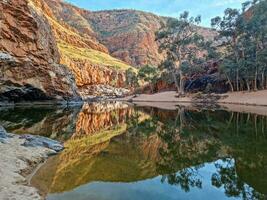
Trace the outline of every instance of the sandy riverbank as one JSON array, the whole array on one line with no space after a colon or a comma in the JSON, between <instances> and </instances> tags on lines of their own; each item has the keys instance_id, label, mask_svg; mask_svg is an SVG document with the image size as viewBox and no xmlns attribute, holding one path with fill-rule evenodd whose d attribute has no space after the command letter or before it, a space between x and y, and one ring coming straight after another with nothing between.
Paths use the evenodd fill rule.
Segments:
<instances>
[{"instance_id":1,"label":"sandy riverbank","mask_svg":"<svg viewBox=\"0 0 267 200\"><path fill-rule=\"evenodd\" d=\"M262 91L248 92L238 92L228 93L226 94L228 97L224 99L221 99L217 102L221 103L228 104L235 104L250 105L267 106L267 90L260 90Z\"/></svg>"},{"instance_id":2,"label":"sandy riverbank","mask_svg":"<svg viewBox=\"0 0 267 200\"><path fill-rule=\"evenodd\" d=\"M118 100L122 100L136 102L166 102L187 103L192 103L199 102L199 104L202 100L205 104L206 101L210 101L210 98L215 97L219 99L215 101L217 102L215 103L222 104L229 104L250 105L267 106L267 90L261 90L263 91L249 92L238 92L228 93L220 95L210 95L205 98L205 97L200 98L196 95L200 95L198 94L193 94L182 98L178 98L176 92L174 91L170 91L153 94L152 95L144 94L138 95L137 97L131 96L122 99L118 99Z\"/></svg>"},{"instance_id":3,"label":"sandy riverbank","mask_svg":"<svg viewBox=\"0 0 267 200\"><path fill-rule=\"evenodd\" d=\"M27 147L23 145L26 140L17 135L3 133L4 129L0 125L1 133L0 150L1 154L0 167L0 199L7 200L38 200L43 198L38 194L38 190L28 185L27 177L33 172L35 168L47 158L49 154L55 153L55 151L44 147L39 146L33 147Z\"/></svg>"}]
</instances>

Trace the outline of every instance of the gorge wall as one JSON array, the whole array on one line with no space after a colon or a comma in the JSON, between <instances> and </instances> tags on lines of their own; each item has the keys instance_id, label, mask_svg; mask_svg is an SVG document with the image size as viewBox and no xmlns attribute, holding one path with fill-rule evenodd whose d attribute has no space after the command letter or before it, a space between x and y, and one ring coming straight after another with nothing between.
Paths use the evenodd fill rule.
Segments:
<instances>
[{"instance_id":1,"label":"gorge wall","mask_svg":"<svg viewBox=\"0 0 267 200\"><path fill-rule=\"evenodd\" d=\"M114 89L111 87L124 87L125 78L124 71L131 67L127 64L109 55L107 48L101 44L92 36L80 33L62 21L58 21L45 0L23 0L18 2L14 0L0 2L0 8L1 12L0 17L1 28L0 43L0 101L14 101L55 100L77 100L81 97L84 99L91 95L101 95L98 89L97 85L110 85L109 90L105 93L114 95ZM126 90L121 90L120 95ZM116 90L115 94L119 94Z\"/></svg>"},{"instance_id":2,"label":"gorge wall","mask_svg":"<svg viewBox=\"0 0 267 200\"><path fill-rule=\"evenodd\" d=\"M164 58L164 56L158 52L159 45L155 40L155 32L159 30L166 23L169 18L155 15L151 13L134 10L111 10L94 12L78 8L63 1L55 0L46 0L57 20L65 21L64 22L82 34L95 39L106 46L111 55L135 67L142 66L148 64L157 66ZM208 40L213 40L216 34L216 32L208 28L197 27L197 31Z\"/></svg>"},{"instance_id":3,"label":"gorge wall","mask_svg":"<svg viewBox=\"0 0 267 200\"><path fill-rule=\"evenodd\" d=\"M157 66L165 57L158 52L159 45L155 40L155 32L166 23L167 18L144 12L132 10L117 10L93 12L79 8L59 0L22 0L18 2L14 0L0 1L0 32L0 100L19 101L46 100L54 99L61 100L71 100L86 99L90 97L105 96L120 96L127 93L125 82L125 71L130 68L136 71L134 67L138 67L148 64ZM209 29L199 27L198 31L208 39L214 39L214 32Z\"/></svg>"},{"instance_id":4,"label":"gorge wall","mask_svg":"<svg viewBox=\"0 0 267 200\"><path fill-rule=\"evenodd\" d=\"M14 101L29 100L46 100L51 99L70 100L79 98L76 87L75 81L73 75L67 67L59 63L60 58L55 40L50 26L47 20L42 14L38 12L26 1L8 0L10 1L1 1L0 6L1 13L0 16L1 29L0 40L0 96L1 100L10 100Z\"/></svg>"},{"instance_id":5,"label":"gorge wall","mask_svg":"<svg viewBox=\"0 0 267 200\"><path fill-rule=\"evenodd\" d=\"M66 65L71 70L74 75L80 96L84 99L88 98L90 96L101 96L103 92L106 95L118 95L118 90L109 88L121 88L125 86L125 77L124 73L126 69L131 68L131 66L109 55L108 49L98 41L90 31L86 29L78 30L74 24L80 24L75 21L75 13L73 13L70 5L66 3L66 8L60 8L61 2L59 1L39 1L34 3L36 9L44 13L44 14L52 28L57 45L60 57L60 63ZM60 19L66 15L64 14L69 12L73 27ZM56 17L52 11L55 9L64 10L60 17ZM98 85L106 86L110 86L103 91L99 91ZM123 89L120 93L122 95L124 91Z\"/></svg>"},{"instance_id":6,"label":"gorge wall","mask_svg":"<svg viewBox=\"0 0 267 200\"><path fill-rule=\"evenodd\" d=\"M165 23L166 19L150 13L132 10L113 10L109 11L93 12L79 8L61 1L51 0L47 1L52 11L59 21L61 20L84 35L98 40L107 47L112 56L122 60L133 66L139 66L147 64L152 64L157 65L163 58L158 52L158 45L155 41L155 32Z\"/></svg>"}]
</instances>

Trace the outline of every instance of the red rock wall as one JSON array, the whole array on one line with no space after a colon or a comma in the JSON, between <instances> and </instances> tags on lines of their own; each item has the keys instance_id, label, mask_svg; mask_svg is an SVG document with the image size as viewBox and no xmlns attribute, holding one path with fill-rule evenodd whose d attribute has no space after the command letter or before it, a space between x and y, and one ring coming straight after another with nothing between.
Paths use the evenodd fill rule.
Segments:
<instances>
[{"instance_id":1,"label":"red rock wall","mask_svg":"<svg viewBox=\"0 0 267 200\"><path fill-rule=\"evenodd\" d=\"M108 67L103 67L96 65L94 65L86 60L72 59L62 55L61 57L62 61L61 62L67 65L73 72L75 76L76 82L78 87L82 87L88 85L93 85L102 84L111 85L115 87L124 87L125 85L125 74L126 73L106 68Z\"/></svg>"},{"instance_id":2,"label":"red rock wall","mask_svg":"<svg viewBox=\"0 0 267 200\"><path fill-rule=\"evenodd\" d=\"M40 13L30 4L25 0L9 0L0 2L1 24L0 28L1 33L0 38L0 51L3 55L0 59L0 96L4 96L4 99L19 100L65 99L74 99L78 97L75 82L72 73L64 66L59 64L59 55L56 43L50 26L46 18ZM30 95L26 94L35 91Z\"/></svg>"}]
</instances>

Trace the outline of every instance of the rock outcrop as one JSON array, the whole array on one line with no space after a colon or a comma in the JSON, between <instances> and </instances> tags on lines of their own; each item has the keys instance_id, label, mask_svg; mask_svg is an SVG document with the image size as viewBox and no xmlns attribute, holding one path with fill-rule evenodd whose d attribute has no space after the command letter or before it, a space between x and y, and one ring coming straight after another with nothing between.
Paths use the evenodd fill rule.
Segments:
<instances>
[{"instance_id":1,"label":"rock outcrop","mask_svg":"<svg viewBox=\"0 0 267 200\"><path fill-rule=\"evenodd\" d=\"M22 100L46 100L50 99L65 100L75 100L79 99L74 78L71 72L66 66L59 64L60 59L56 43L50 26L46 18L41 13L36 10L32 3L25 0L20 1L12 0L0 1L0 8L1 12L0 16L1 20L0 32L1 30L0 41L0 92L1 100L21 101Z\"/></svg>"},{"instance_id":2,"label":"rock outcrop","mask_svg":"<svg viewBox=\"0 0 267 200\"><path fill-rule=\"evenodd\" d=\"M94 29L97 31L99 40L103 42L108 48L112 55L123 60L128 63L134 66L142 66L146 64L158 65L162 61L163 57L162 55L158 53L158 45L155 39L155 33L165 22L165 18L160 17L153 14L139 11L131 10L115 10L111 11L89 12L83 12L84 17L93 24Z\"/></svg>"},{"instance_id":3,"label":"rock outcrop","mask_svg":"<svg viewBox=\"0 0 267 200\"><path fill-rule=\"evenodd\" d=\"M54 152L59 152L63 150L64 148L64 147L60 142L53 140L52 139L41 136L35 136L27 134L28 135L24 135L20 136L20 139L25 139L24 143L22 145L26 147L44 147L56 151Z\"/></svg>"},{"instance_id":4,"label":"rock outcrop","mask_svg":"<svg viewBox=\"0 0 267 200\"><path fill-rule=\"evenodd\" d=\"M73 6L62 2L62 1L49 0L38 6L38 7L45 11L44 14L48 20L52 27L53 32L54 32L60 56L60 63L66 65L73 72L78 88L78 90L83 99L94 96L111 96L107 93L103 94L99 90L98 92L96 85L102 85L111 86L115 88L121 88L125 86L125 70L131 67L127 64L111 56L107 48L97 40L96 36L89 23L81 16L80 11Z\"/></svg>"},{"instance_id":5,"label":"rock outcrop","mask_svg":"<svg viewBox=\"0 0 267 200\"><path fill-rule=\"evenodd\" d=\"M102 96L122 96L130 92L125 89L125 71L130 68L142 66L146 64L157 65L164 59L164 55L159 53L159 45L155 40L155 32L166 23L167 18L144 12L132 10L117 10L93 12L78 8L63 1L59 0L22 0L18 2L14 0L5 0L0 3L1 12L0 17L1 22L0 49L0 101L7 100L12 101L55 100L73 100L95 98ZM199 27L198 31L208 39L213 39L215 33L208 29Z\"/></svg>"},{"instance_id":6,"label":"rock outcrop","mask_svg":"<svg viewBox=\"0 0 267 200\"><path fill-rule=\"evenodd\" d=\"M100 11L94 12L78 8L63 1L53 0L46 0L56 18L64 22L81 34L85 35L99 41L106 46L112 56L122 60L131 65L136 67L148 64L157 66L164 59L164 55L159 53L159 45L155 40L155 33L167 22L168 18L155 15L151 13L133 10L120 10ZM201 27L197 27L197 31L208 40L213 40L216 35L216 32L210 29Z\"/></svg>"},{"instance_id":7,"label":"rock outcrop","mask_svg":"<svg viewBox=\"0 0 267 200\"><path fill-rule=\"evenodd\" d=\"M112 56L122 60L133 66L141 66L147 64L158 65L163 58L163 56L158 53L158 45L155 41L155 32L165 23L166 19L150 13L132 10L118 10L94 12L78 8L62 1L48 0L47 2L56 18L64 22L81 34L99 41L107 47Z\"/></svg>"}]
</instances>

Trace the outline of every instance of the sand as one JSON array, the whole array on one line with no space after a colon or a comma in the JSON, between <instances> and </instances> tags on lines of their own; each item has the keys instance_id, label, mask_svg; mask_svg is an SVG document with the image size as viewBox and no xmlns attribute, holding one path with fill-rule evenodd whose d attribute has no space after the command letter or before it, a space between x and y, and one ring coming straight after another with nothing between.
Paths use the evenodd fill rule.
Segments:
<instances>
[{"instance_id":1,"label":"sand","mask_svg":"<svg viewBox=\"0 0 267 200\"><path fill-rule=\"evenodd\" d=\"M263 91L249 92L239 92L227 93L219 96L223 97L215 103L222 104L233 104L246 105L250 105L267 106L267 90L261 90ZM118 100L122 100L129 101L130 100L134 102L167 102L188 103L194 103L194 96L197 94L193 94L186 97L181 98L177 98L177 93L174 91L166 91L168 92L163 92L150 95L146 94L142 94L137 96L137 97L130 96L122 99L118 99Z\"/></svg>"},{"instance_id":2,"label":"sand","mask_svg":"<svg viewBox=\"0 0 267 200\"><path fill-rule=\"evenodd\" d=\"M25 139L20 139L18 135L14 135L13 138L8 138L6 143L0 143L0 150L1 154L0 161L0 200L38 200L43 198L38 194L38 190L28 185L27 177L33 170L39 164L46 159L48 154L53 151L43 147L27 147L21 146Z\"/></svg>"},{"instance_id":3,"label":"sand","mask_svg":"<svg viewBox=\"0 0 267 200\"><path fill-rule=\"evenodd\" d=\"M165 91L167 92L163 92L152 94L142 94L135 96L130 96L123 98L118 98L114 100L117 100L127 101L140 102L189 102L191 101L191 97L177 98L177 93L174 91Z\"/></svg>"},{"instance_id":4,"label":"sand","mask_svg":"<svg viewBox=\"0 0 267 200\"><path fill-rule=\"evenodd\" d=\"M237 104L250 105L267 106L267 90L260 90L262 91L248 92L237 92L229 93L225 94L229 97L222 99L218 101L219 103L230 104Z\"/></svg>"}]
</instances>

